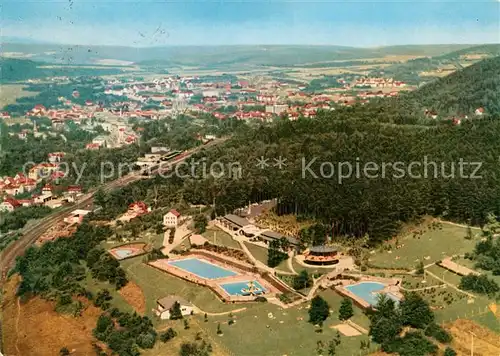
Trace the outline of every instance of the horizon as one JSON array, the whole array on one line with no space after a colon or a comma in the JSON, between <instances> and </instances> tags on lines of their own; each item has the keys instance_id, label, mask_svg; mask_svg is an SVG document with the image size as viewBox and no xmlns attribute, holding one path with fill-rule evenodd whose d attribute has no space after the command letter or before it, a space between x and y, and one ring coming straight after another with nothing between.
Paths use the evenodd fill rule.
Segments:
<instances>
[{"instance_id":1,"label":"horizon","mask_svg":"<svg viewBox=\"0 0 500 356\"><path fill-rule=\"evenodd\" d=\"M372 48L392 46L419 45L500 43L500 4L499 0L461 2L456 0L414 2L390 0L382 1L368 0L361 2L321 1L303 0L299 2L292 1L216 2L208 1L174 2L162 3L145 0L141 2L124 1L119 4L110 0L98 3L87 0L77 0L66 2L50 0L41 3L24 0L7 0L3 2L2 21L2 37L16 37L35 42L49 42L53 45L118 46L139 48L181 46L341 46L359 48Z\"/></svg>"},{"instance_id":2,"label":"horizon","mask_svg":"<svg viewBox=\"0 0 500 356\"><path fill-rule=\"evenodd\" d=\"M426 43L400 44L377 46L351 46L332 44L301 44L297 43L283 44L258 44L209 44L205 45L197 44L170 44L142 46L105 44L92 44L88 45L84 44L68 43L61 43L45 41L35 41L37 42L26 41L30 38L19 38L14 39L10 36L0 36L0 40L3 44L20 45L25 45L29 46L33 45L50 46L81 46L90 47L94 46L99 47L107 47L143 49L175 48L192 47L204 48L219 47L293 47L311 47L320 48L318 47L331 48L338 47L339 49L343 48L350 49L366 49L373 50L398 47L422 47L426 46L430 47L449 46L468 46L472 47L486 45L500 45L500 42L454 43ZM8 38L6 40L2 39L6 37Z\"/></svg>"}]
</instances>

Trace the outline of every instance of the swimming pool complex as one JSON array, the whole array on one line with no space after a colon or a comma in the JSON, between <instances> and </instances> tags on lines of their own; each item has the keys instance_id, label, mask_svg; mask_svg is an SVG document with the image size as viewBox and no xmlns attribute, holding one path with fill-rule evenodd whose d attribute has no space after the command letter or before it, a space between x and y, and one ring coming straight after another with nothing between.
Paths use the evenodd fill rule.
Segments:
<instances>
[{"instance_id":1,"label":"swimming pool complex","mask_svg":"<svg viewBox=\"0 0 500 356\"><path fill-rule=\"evenodd\" d=\"M240 295L244 296L255 295L259 295L265 293L266 291L258 281L246 281L220 284L220 287L224 289L229 295ZM251 287L250 282L253 283Z\"/></svg>"},{"instance_id":2,"label":"swimming pool complex","mask_svg":"<svg viewBox=\"0 0 500 356\"><path fill-rule=\"evenodd\" d=\"M202 259L198 258L188 258L179 260L169 261L168 264L196 275L199 277L206 279L216 279L228 277L237 275L237 273L233 271L229 270L208 262Z\"/></svg>"},{"instance_id":3,"label":"swimming pool complex","mask_svg":"<svg viewBox=\"0 0 500 356\"><path fill-rule=\"evenodd\" d=\"M383 290L386 286L385 284L377 282L361 282L356 284L352 285L345 286L345 290L346 289L360 298L364 300L371 305L374 306L377 304L377 298L381 293L377 291ZM385 293L388 297L396 302L399 302L399 298L394 295L390 293Z\"/></svg>"}]
</instances>

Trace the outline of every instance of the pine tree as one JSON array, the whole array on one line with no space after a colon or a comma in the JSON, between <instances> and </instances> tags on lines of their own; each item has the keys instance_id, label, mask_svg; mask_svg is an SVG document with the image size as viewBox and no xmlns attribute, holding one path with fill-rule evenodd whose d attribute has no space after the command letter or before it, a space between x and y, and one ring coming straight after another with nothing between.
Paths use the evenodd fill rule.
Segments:
<instances>
[{"instance_id":1,"label":"pine tree","mask_svg":"<svg viewBox=\"0 0 500 356\"><path fill-rule=\"evenodd\" d=\"M176 301L170 310L170 319L173 320L181 319L183 318L181 308L180 303Z\"/></svg>"},{"instance_id":2,"label":"pine tree","mask_svg":"<svg viewBox=\"0 0 500 356\"><path fill-rule=\"evenodd\" d=\"M341 303L339 310L339 319L342 320L347 320L351 318L354 314L353 307L351 299L345 298L344 298Z\"/></svg>"},{"instance_id":3,"label":"pine tree","mask_svg":"<svg viewBox=\"0 0 500 356\"><path fill-rule=\"evenodd\" d=\"M323 298L319 296L315 296L311 302L311 306L309 310L309 322L316 324L321 323L326 320L329 315L329 306L327 302Z\"/></svg>"}]
</instances>

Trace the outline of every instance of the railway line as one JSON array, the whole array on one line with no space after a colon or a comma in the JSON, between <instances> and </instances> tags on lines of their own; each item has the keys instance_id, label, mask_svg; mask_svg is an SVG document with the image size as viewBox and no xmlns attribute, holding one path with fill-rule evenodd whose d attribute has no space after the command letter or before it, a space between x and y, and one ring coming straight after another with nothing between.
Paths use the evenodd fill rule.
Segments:
<instances>
[{"instance_id":1,"label":"railway line","mask_svg":"<svg viewBox=\"0 0 500 356\"><path fill-rule=\"evenodd\" d=\"M22 237L8 246L4 251L0 252L0 290L3 290L3 286L7 276L8 272L13 266L17 257L22 255L28 247L35 243L40 236L49 228L69 215L72 211L90 206L93 202L93 196L98 189L93 189L82 197L79 201L72 205L63 207L62 209L47 216L25 230ZM187 151L175 157L169 162L164 162L150 168L151 175L155 175L165 173L177 164L189 158L200 150L221 143L228 138L221 138L212 141L206 144ZM140 171L131 173L105 184L100 187L105 193L127 185L136 181L146 178ZM2 341L1 318L0 321L0 356L2 351Z\"/></svg>"},{"instance_id":2,"label":"railway line","mask_svg":"<svg viewBox=\"0 0 500 356\"><path fill-rule=\"evenodd\" d=\"M0 283L3 287L3 282L8 271L13 265L16 257L24 253L25 249L36 241L48 227L66 217L74 210L83 208L93 203L93 196L97 189L93 189L75 204L65 207L58 211L44 218L24 231L23 236L18 240L14 242L10 245L2 252L0 262L0 269L2 272L2 276ZM162 164L151 168L151 174L154 175L166 172L175 165L189 158L194 154L204 148L210 147L225 141L225 137L210 142L205 145L187 151L166 164ZM105 193L145 178L140 172L134 172L107 183L100 187Z\"/></svg>"}]
</instances>

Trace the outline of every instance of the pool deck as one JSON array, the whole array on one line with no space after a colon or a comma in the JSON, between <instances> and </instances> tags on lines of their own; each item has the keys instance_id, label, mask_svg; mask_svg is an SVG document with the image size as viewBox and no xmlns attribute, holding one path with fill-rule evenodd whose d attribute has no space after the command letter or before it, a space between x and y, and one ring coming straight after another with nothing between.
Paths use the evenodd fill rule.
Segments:
<instances>
[{"instance_id":1,"label":"pool deck","mask_svg":"<svg viewBox=\"0 0 500 356\"><path fill-rule=\"evenodd\" d=\"M341 280L339 284L334 287L337 292L342 295L350 298L359 306L365 309L374 307L368 302L364 299L350 291L350 290L344 287L354 285L365 282L375 282L380 283L385 285L385 287L376 293L389 293L401 300L403 296L399 288L401 284L401 280L396 278L386 278L371 276L360 276L358 281L350 280Z\"/></svg>"},{"instance_id":2,"label":"pool deck","mask_svg":"<svg viewBox=\"0 0 500 356\"><path fill-rule=\"evenodd\" d=\"M245 302L254 301L257 296L243 296L231 295L220 286L222 284L240 282L245 282L253 280L256 281L267 291L259 296L267 297L274 296L279 292L257 273L248 272L245 267L251 270L252 266L240 261L237 262L243 267L240 269L234 266L234 261L231 265L222 263L201 254L191 253L192 254L166 259L161 259L147 263L153 267L177 277L193 283L211 288L223 301L238 302ZM213 279L207 279L170 264L169 262L194 258L199 259L225 269L233 271L237 273L236 275Z\"/></svg>"},{"instance_id":3,"label":"pool deck","mask_svg":"<svg viewBox=\"0 0 500 356\"><path fill-rule=\"evenodd\" d=\"M122 260L133 257L139 256L146 253L145 248L146 244L144 243L132 243L128 244L117 246L108 250L108 251L114 258L118 260ZM122 256L117 252L121 250L127 250L132 251L134 252L130 254L125 256Z\"/></svg>"}]
</instances>

